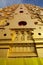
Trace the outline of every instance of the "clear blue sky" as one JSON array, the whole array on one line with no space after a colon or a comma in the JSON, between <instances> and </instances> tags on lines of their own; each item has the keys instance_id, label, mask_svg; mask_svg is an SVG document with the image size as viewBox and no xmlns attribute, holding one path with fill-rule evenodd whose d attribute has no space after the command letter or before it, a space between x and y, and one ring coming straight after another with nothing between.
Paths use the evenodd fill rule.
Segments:
<instances>
[{"instance_id":1,"label":"clear blue sky","mask_svg":"<svg viewBox=\"0 0 43 65\"><path fill-rule=\"evenodd\" d=\"M33 4L43 7L43 0L0 0L0 8L7 6L14 4L22 3L26 3Z\"/></svg>"}]
</instances>

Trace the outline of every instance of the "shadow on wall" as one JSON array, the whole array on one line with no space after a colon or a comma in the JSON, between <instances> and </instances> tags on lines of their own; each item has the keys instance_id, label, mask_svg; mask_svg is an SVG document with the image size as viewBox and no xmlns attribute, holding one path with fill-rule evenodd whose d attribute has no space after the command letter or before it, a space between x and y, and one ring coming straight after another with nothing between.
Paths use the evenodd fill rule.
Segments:
<instances>
[{"instance_id":1,"label":"shadow on wall","mask_svg":"<svg viewBox=\"0 0 43 65\"><path fill-rule=\"evenodd\" d=\"M0 0L0 8L7 6L14 4L25 3L29 4L27 3L32 4L33 4L43 7L43 0Z\"/></svg>"}]
</instances>

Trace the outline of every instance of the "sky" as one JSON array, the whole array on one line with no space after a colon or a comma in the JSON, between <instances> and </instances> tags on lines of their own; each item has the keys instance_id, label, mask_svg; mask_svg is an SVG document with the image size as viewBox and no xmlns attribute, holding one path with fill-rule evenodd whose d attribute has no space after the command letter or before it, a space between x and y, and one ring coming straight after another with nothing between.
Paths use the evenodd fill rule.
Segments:
<instances>
[{"instance_id":1,"label":"sky","mask_svg":"<svg viewBox=\"0 0 43 65\"><path fill-rule=\"evenodd\" d=\"M0 0L0 8L1 8L14 4L24 3L28 4L32 4L37 5L43 7L43 0Z\"/></svg>"}]
</instances>

